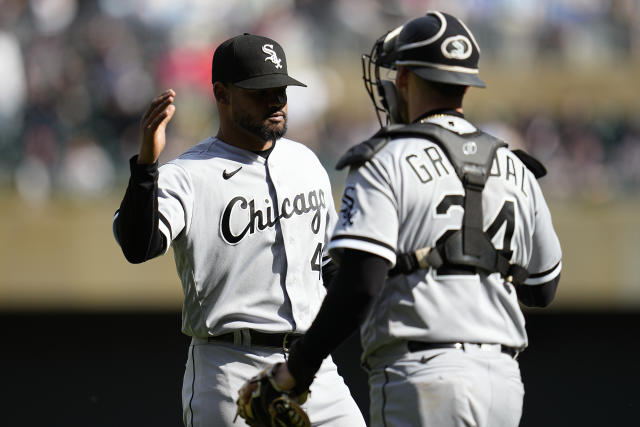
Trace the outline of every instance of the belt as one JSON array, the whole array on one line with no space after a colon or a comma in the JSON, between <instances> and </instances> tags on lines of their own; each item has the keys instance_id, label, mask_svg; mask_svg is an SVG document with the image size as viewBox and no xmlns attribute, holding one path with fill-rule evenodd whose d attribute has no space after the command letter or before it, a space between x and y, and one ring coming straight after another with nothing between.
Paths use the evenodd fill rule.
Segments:
<instances>
[{"instance_id":1,"label":"belt","mask_svg":"<svg viewBox=\"0 0 640 427\"><path fill-rule=\"evenodd\" d=\"M267 333L246 329L241 329L232 332L206 338L208 342L219 342L217 341L232 343L236 345L248 347L272 347L282 349L287 351L294 340L302 337L302 334L289 332L285 333Z\"/></svg>"},{"instance_id":2,"label":"belt","mask_svg":"<svg viewBox=\"0 0 640 427\"><path fill-rule=\"evenodd\" d=\"M443 349L447 348L465 350L465 345L474 346L480 346L481 349L483 344L479 343L433 343L417 341L407 341L407 347L409 352L413 352L436 349ZM515 359L516 359L520 352L517 348L505 346L500 344L500 352L506 354Z\"/></svg>"}]
</instances>

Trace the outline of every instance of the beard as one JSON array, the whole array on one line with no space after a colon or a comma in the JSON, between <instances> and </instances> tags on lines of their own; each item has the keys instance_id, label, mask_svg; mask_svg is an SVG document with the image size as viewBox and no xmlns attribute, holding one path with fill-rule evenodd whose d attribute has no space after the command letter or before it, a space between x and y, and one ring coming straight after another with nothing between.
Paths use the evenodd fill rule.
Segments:
<instances>
[{"instance_id":1,"label":"beard","mask_svg":"<svg viewBox=\"0 0 640 427\"><path fill-rule=\"evenodd\" d=\"M255 120L247 114L244 114L238 118L237 123L241 128L263 141L267 141L271 140L275 142L286 134L287 128L287 117L285 113L284 117L283 125L275 125L265 124L265 121L260 122Z\"/></svg>"}]
</instances>

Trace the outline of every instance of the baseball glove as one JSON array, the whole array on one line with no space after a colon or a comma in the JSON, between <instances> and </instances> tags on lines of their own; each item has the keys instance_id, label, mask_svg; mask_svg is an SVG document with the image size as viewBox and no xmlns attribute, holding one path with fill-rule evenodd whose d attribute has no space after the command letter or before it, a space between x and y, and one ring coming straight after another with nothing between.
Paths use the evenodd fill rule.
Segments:
<instances>
[{"instance_id":1,"label":"baseball glove","mask_svg":"<svg viewBox=\"0 0 640 427\"><path fill-rule=\"evenodd\" d=\"M280 389L276 384L273 375L280 364L276 364L270 368L265 369L246 383L239 391L239 396L236 402L238 407L236 416L243 418L250 427L310 427L311 425L307 415L300 405L307 401L308 391L296 397L293 392Z\"/></svg>"}]
</instances>

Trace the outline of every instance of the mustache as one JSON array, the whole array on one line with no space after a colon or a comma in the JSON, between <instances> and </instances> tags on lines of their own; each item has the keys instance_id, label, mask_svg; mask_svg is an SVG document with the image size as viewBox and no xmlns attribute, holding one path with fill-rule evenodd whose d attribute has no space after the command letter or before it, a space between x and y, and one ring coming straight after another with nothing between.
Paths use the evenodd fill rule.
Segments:
<instances>
[{"instance_id":1,"label":"mustache","mask_svg":"<svg viewBox=\"0 0 640 427\"><path fill-rule=\"evenodd\" d=\"M286 120L287 116L287 113L286 113L281 109L277 108L270 111L266 114L264 118L266 119L273 115L277 113L281 114Z\"/></svg>"}]
</instances>

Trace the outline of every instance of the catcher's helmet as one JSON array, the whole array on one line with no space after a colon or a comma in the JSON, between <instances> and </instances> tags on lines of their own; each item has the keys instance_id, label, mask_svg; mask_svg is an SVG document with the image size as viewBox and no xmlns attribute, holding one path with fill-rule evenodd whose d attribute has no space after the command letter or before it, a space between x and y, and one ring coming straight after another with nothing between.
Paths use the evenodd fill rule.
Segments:
<instances>
[{"instance_id":1,"label":"catcher's helmet","mask_svg":"<svg viewBox=\"0 0 640 427\"><path fill-rule=\"evenodd\" d=\"M462 21L446 13L435 11L430 11L425 15L414 19L385 34L376 41L369 55L362 55L363 76L367 91L372 99L378 118L382 125L380 113L387 114L387 122L398 121L395 87L394 82L388 78L381 78L380 68L395 70L397 66L404 66L425 80L447 84L468 86L485 87L484 83L478 76L478 65L480 50L472 34Z\"/></svg>"}]
</instances>

